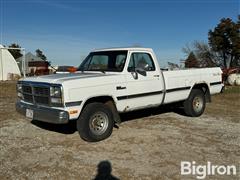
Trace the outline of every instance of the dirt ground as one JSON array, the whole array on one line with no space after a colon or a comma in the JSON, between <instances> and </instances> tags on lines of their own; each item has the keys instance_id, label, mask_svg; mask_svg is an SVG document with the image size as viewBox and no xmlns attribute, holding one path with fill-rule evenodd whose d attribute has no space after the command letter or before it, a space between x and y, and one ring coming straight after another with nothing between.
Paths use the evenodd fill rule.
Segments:
<instances>
[{"instance_id":1,"label":"dirt ground","mask_svg":"<svg viewBox=\"0 0 240 180\"><path fill-rule=\"evenodd\" d=\"M184 116L181 109L176 109L169 107L163 107L159 109L152 109L125 114L122 118L124 122L114 129L112 136L106 140L96 143L89 143L81 140L75 126L75 121L67 125L54 125L35 121L31 122L24 117L16 113L15 108L16 95L15 88L15 82L1 82L0 88L0 179L93 179L97 173L97 166L101 161L108 160L112 165L112 174L121 179L191 179L196 176L180 176L180 161L196 161L196 164L200 164L204 165L209 161L217 165L236 165L240 167L240 89L234 90L229 89L224 93L212 97L212 103L207 105L205 113L200 117L196 118L192 118ZM208 179L239 179L239 176L208 176Z\"/></svg>"}]
</instances>

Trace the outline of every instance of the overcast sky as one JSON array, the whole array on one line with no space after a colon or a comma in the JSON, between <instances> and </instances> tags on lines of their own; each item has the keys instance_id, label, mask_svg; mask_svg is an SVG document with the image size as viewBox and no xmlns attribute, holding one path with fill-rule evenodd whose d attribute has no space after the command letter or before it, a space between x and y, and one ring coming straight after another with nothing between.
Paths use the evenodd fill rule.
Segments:
<instances>
[{"instance_id":1,"label":"overcast sky","mask_svg":"<svg viewBox=\"0 0 240 180\"><path fill-rule=\"evenodd\" d=\"M198 40L207 42L208 31L214 28L221 18L225 17L229 17L236 21L239 10L239 0L144 0L140 1L132 0L66 0L0 0L0 26L1 36L0 43L6 45L13 43L17 43L26 48L26 52L30 51L34 52L38 48L44 51L45 54L54 65L79 65L83 57L87 55L91 49L109 47L119 47L137 45L153 48L163 66L169 61L179 63L179 60L185 58L182 49L186 44Z\"/></svg>"}]
</instances>

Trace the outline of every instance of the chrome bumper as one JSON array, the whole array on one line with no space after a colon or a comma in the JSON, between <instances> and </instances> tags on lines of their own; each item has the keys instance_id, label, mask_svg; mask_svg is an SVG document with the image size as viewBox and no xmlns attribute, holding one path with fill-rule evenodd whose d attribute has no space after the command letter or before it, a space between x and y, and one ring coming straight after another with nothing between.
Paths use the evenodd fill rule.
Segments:
<instances>
[{"instance_id":1,"label":"chrome bumper","mask_svg":"<svg viewBox=\"0 0 240 180\"><path fill-rule=\"evenodd\" d=\"M69 115L67 111L66 111L55 109L44 107L39 107L35 105L32 105L24 103L20 101L19 100L16 104L16 111L25 116L26 114L26 109L30 109L33 110L33 119L45 122L56 124L64 124L68 123L69 119Z\"/></svg>"}]
</instances>

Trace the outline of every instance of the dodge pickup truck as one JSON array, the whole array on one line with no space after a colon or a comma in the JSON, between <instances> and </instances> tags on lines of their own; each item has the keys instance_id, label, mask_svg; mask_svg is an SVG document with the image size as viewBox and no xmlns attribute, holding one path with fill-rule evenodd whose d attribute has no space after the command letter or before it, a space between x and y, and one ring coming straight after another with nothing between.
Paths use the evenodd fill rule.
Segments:
<instances>
[{"instance_id":1,"label":"dodge pickup truck","mask_svg":"<svg viewBox=\"0 0 240 180\"><path fill-rule=\"evenodd\" d=\"M17 86L17 93L18 99L16 103L16 110L27 117L35 120L58 124L62 124L67 123L72 120L76 120L77 129L82 139L89 141L100 141L109 137L111 134L115 123L120 123L121 121L119 114L140 109L155 107L165 104L179 102L188 116L195 117L199 116L204 112L206 102L209 102L212 94L220 93L223 87L221 76L222 72L220 68L211 68L189 69L166 71L162 71L153 50L149 48L114 48L95 50L90 53L81 64L75 73L57 74L25 78L18 81Z\"/></svg>"}]
</instances>

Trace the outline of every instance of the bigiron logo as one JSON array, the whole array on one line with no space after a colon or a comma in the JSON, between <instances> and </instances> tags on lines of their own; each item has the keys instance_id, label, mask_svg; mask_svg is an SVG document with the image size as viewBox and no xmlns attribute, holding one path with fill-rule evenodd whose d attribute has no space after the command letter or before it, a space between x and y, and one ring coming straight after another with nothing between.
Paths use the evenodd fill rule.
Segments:
<instances>
[{"instance_id":1,"label":"bigiron logo","mask_svg":"<svg viewBox=\"0 0 240 180\"><path fill-rule=\"evenodd\" d=\"M222 175L237 176L239 172L238 173L239 168L235 165L215 165L208 161L207 163L203 165L199 165L194 161L191 162L187 161L181 161L181 175L192 175L196 176L197 179L205 179L207 176Z\"/></svg>"}]
</instances>

